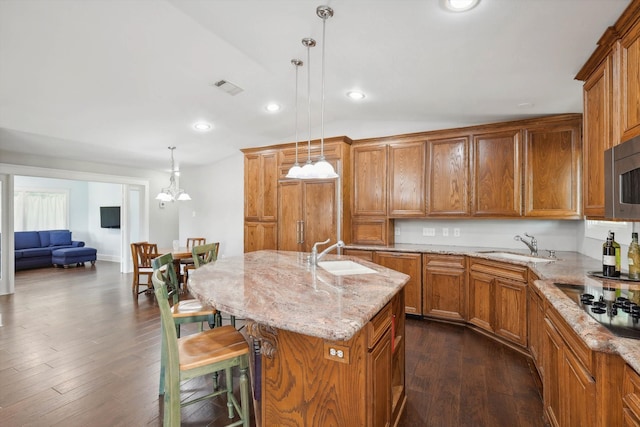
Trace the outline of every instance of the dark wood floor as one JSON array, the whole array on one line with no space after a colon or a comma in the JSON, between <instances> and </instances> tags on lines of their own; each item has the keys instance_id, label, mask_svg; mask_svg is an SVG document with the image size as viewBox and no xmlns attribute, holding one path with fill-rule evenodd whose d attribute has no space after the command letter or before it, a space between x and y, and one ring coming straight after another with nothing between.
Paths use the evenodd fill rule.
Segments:
<instances>
[{"instance_id":1,"label":"dark wood floor","mask_svg":"<svg viewBox=\"0 0 640 427\"><path fill-rule=\"evenodd\" d=\"M121 274L116 263L98 262L95 267L60 269L53 268L16 272L16 294L0 297L0 426L140 426L161 424L162 403L157 394L160 350L158 311L152 296L141 295L135 300L130 293L131 274ZM544 426L541 399L527 358L476 333L460 326L408 319L407 324L407 409L400 425L404 427L425 426L466 426L483 427ZM183 409L183 426L219 426L227 422L225 409L220 407L221 402L206 402ZM183 385L183 394L196 393L209 387L204 381L193 381ZM196 330L183 326L184 334Z\"/></svg>"}]
</instances>

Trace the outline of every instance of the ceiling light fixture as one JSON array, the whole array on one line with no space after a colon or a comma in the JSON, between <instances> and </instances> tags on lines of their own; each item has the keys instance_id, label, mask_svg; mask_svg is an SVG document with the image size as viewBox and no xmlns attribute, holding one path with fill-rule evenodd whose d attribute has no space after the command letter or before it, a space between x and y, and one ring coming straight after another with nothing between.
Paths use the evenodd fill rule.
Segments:
<instances>
[{"instance_id":1,"label":"ceiling light fixture","mask_svg":"<svg viewBox=\"0 0 640 427\"><path fill-rule=\"evenodd\" d=\"M334 15L333 9L328 6L318 6L315 13L323 20L322 43L322 50L321 95L321 153L319 159L314 166L316 177L321 179L326 178L338 178L338 175L331 164L326 161L324 155L324 115L325 93L325 32L326 20Z\"/></svg>"},{"instance_id":2,"label":"ceiling light fixture","mask_svg":"<svg viewBox=\"0 0 640 427\"><path fill-rule=\"evenodd\" d=\"M307 87L308 109L308 124L307 161L302 168L301 173L299 177L303 179L311 178L315 178L314 167L311 158L311 87L310 80L311 82L310 69L310 48L315 46L316 44L315 40L311 38L302 38L302 43L307 49Z\"/></svg>"},{"instance_id":3,"label":"ceiling light fixture","mask_svg":"<svg viewBox=\"0 0 640 427\"><path fill-rule=\"evenodd\" d=\"M193 128L198 131L204 132L210 130L212 127L212 125L208 123L204 122L198 122L193 125Z\"/></svg>"},{"instance_id":4,"label":"ceiling light fixture","mask_svg":"<svg viewBox=\"0 0 640 427\"><path fill-rule=\"evenodd\" d=\"M444 0L444 4L445 8L451 11L456 12L462 12L470 10L476 6L480 0Z\"/></svg>"},{"instance_id":5,"label":"ceiling light fixture","mask_svg":"<svg viewBox=\"0 0 640 427\"><path fill-rule=\"evenodd\" d=\"M281 108L282 107L278 104L274 103L270 103L264 108L269 112L276 112L280 110Z\"/></svg>"},{"instance_id":6,"label":"ceiling light fixture","mask_svg":"<svg viewBox=\"0 0 640 427\"><path fill-rule=\"evenodd\" d=\"M178 183L176 181L176 176L179 174L175 167L173 152L176 147L167 147L171 152L171 169L170 184L167 188L163 188L158 194L155 199L162 202L175 201L183 201L192 200L188 193L178 187Z\"/></svg>"},{"instance_id":7,"label":"ceiling light fixture","mask_svg":"<svg viewBox=\"0 0 640 427\"><path fill-rule=\"evenodd\" d=\"M365 98L365 94L359 91L350 91L346 93L347 97L353 100L361 100Z\"/></svg>"},{"instance_id":8,"label":"ceiling light fixture","mask_svg":"<svg viewBox=\"0 0 640 427\"><path fill-rule=\"evenodd\" d=\"M298 159L298 71L299 67L303 65L303 61L296 59L292 59L291 62L295 67L296 74L295 95L295 161L294 165L290 168L285 178L299 178L302 174L302 169L299 164Z\"/></svg>"}]
</instances>

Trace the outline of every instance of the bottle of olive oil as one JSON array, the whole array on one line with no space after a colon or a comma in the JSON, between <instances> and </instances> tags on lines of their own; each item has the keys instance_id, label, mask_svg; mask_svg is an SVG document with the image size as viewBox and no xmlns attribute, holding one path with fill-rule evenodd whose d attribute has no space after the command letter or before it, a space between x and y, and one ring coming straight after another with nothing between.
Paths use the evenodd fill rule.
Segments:
<instances>
[{"instance_id":1,"label":"bottle of olive oil","mask_svg":"<svg viewBox=\"0 0 640 427\"><path fill-rule=\"evenodd\" d=\"M640 247L638 241L638 233L633 231L632 236L632 240L629 246L628 257L629 279L636 280L640 280Z\"/></svg>"}]
</instances>

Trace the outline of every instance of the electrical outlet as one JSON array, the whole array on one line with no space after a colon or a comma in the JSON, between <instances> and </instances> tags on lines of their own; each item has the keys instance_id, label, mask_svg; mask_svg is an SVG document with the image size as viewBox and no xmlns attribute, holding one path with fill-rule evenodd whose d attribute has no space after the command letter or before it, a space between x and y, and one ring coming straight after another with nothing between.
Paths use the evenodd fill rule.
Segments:
<instances>
[{"instance_id":1,"label":"electrical outlet","mask_svg":"<svg viewBox=\"0 0 640 427\"><path fill-rule=\"evenodd\" d=\"M445 238L446 237L449 235L449 229L447 228L442 228L442 234Z\"/></svg>"},{"instance_id":2,"label":"electrical outlet","mask_svg":"<svg viewBox=\"0 0 640 427\"><path fill-rule=\"evenodd\" d=\"M460 228L455 228L453 229L454 235L454 237L460 237Z\"/></svg>"},{"instance_id":3,"label":"electrical outlet","mask_svg":"<svg viewBox=\"0 0 640 427\"><path fill-rule=\"evenodd\" d=\"M425 236L435 236L435 228L423 228L423 232L422 235Z\"/></svg>"},{"instance_id":4,"label":"electrical outlet","mask_svg":"<svg viewBox=\"0 0 640 427\"><path fill-rule=\"evenodd\" d=\"M395 227L395 236L400 236L401 232L400 234L400 229L399 227Z\"/></svg>"}]
</instances>

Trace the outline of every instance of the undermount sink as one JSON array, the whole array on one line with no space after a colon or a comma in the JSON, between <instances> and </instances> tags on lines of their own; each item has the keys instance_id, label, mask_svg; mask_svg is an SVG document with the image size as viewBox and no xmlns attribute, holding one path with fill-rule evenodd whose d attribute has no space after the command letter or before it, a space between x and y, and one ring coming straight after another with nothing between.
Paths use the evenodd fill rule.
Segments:
<instances>
[{"instance_id":1,"label":"undermount sink","mask_svg":"<svg viewBox=\"0 0 640 427\"><path fill-rule=\"evenodd\" d=\"M534 256L530 256L505 252L494 252L491 251L487 252L482 252L483 254L490 255L494 257L517 261L536 263L551 262L555 260L555 259L546 258L542 258Z\"/></svg>"},{"instance_id":2,"label":"undermount sink","mask_svg":"<svg viewBox=\"0 0 640 427\"><path fill-rule=\"evenodd\" d=\"M319 266L328 272L334 275L340 276L345 275L350 275L367 274L376 273L376 271L358 263L352 261L346 260L338 260L336 261L332 261L318 262Z\"/></svg>"}]
</instances>

